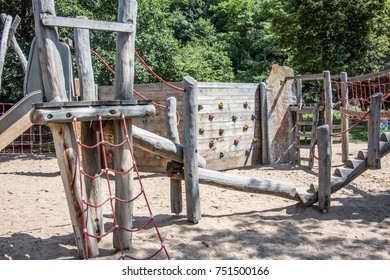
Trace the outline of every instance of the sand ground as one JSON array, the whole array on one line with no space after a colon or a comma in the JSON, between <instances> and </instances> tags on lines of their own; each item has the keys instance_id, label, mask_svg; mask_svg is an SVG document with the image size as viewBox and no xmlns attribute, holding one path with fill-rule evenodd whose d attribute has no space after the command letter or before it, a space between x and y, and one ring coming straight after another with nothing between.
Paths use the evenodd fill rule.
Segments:
<instances>
[{"instance_id":1,"label":"sand ground","mask_svg":"<svg viewBox=\"0 0 390 280\"><path fill-rule=\"evenodd\" d=\"M308 208L289 200L277 197L231 191L205 185L200 185L202 218L198 225L186 222L185 211L179 216L171 214L169 195L169 179L162 174L142 173L142 181L154 216L171 259L292 259L296 260L319 259L385 259L390 260L390 156L383 157L381 170L369 170L349 185L332 196L331 209L326 215L319 211L316 205ZM56 160L53 156L0 155L0 260L13 259L77 259L78 255L75 243L65 196ZM311 183L316 181L317 165L312 170L294 165L277 165L273 166L260 166L226 171L230 173L259 178L267 178L294 182L299 190L306 191ZM141 257L159 245L153 226L146 230L134 233L132 255ZM119 253L112 249L112 233L99 242L101 258L117 258ZM143 199L135 204L135 226L141 225L147 220L148 214ZM341 145L337 144L333 148L333 166L341 165L340 156ZM105 206L105 225L108 229L112 223L112 213ZM359 149L365 148L365 144L351 144L351 156L354 157ZM161 254L157 258L165 259L165 255Z\"/></svg>"}]
</instances>

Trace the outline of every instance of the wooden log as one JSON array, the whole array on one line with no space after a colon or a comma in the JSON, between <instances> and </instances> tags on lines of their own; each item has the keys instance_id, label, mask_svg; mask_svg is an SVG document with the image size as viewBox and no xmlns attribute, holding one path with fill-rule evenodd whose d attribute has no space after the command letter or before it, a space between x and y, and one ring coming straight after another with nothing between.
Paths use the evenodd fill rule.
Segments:
<instances>
[{"instance_id":1,"label":"wooden log","mask_svg":"<svg viewBox=\"0 0 390 280\"><path fill-rule=\"evenodd\" d=\"M116 45L115 86L115 100L133 100L134 70L135 33L130 33L118 32ZM123 145L114 149L114 166L115 170L123 172L129 170L133 164L131 152L132 146L132 120L128 119L124 122L127 127L128 135L125 134L122 122L122 120L117 120L113 122L114 130L114 138L116 143L120 143L128 138L131 145ZM133 169L125 175L115 175L116 197L123 200L129 200L133 198ZM118 7L118 22L132 24L135 32L136 27L137 6L137 2L133 0L119 0ZM129 203L122 203L116 200L115 203L115 209L118 225L131 230L133 226L133 202ZM113 238L114 249L130 249L132 241L132 233L122 229L118 229L118 237L114 233Z\"/></svg>"},{"instance_id":2,"label":"wooden log","mask_svg":"<svg viewBox=\"0 0 390 280\"><path fill-rule=\"evenodd\" d=\"M349 159L349 133L347 130L349 129L349 118L345 115L341 114L341 131L346 131L348 132L343 133L342 136L342 162L347 162ZM348 84L347 86L348 79L348 75L345 71L340 73L341 81L341 90L342 106L344 109L348 109Z\"/></svg>"},{"instance_id":3,"label":"wooden log","mask_svg":"<svg viewBox=\"0 0 390 280\"><path fill-rule=\"evenodd\" d=\"M325 124L327 124L331 129L333 126L333 103L332 86L331 75L329 71L325 71L323 72L324 78L324 93L325 101L324 99L325 105Z\"/></svg>"},{"instance_id":4,"label":"wooden log","mask_svg":"<svg viewBox=\"0 0 390 280\"><path fill-rule=\"evenodd\" d=\"M97 100L97 94L95 88L90 51L89 30L87 29L74 29L74 43L78 73L80 84L80 92L81 100L86 101L93 101ZM100 148L94 149L82 149L82 163L83 169L88 175L95 176L101 172ZM100 205L103 201L101 181L100 177L93 179L83 177L86 191L86 198L91 205ZM88 231L95 235L100 235L104 232L103 215L103 207L87 207L87 215L88 219L87 223L88 227ZM89 146L93 146L100 141L97 133L94 129L90 122L81 122L81 142ZM99 255L99 251L96 245L94 252L90 252L90 257L95 257Z\"/></svg>"},{"instance_id":5,"label":"wooden log","mask_svg":"<svg viewBox=\"0 0 390 280\"><path fill-rule=\"evenodd\" d=\"M297 99L297 103L300 108L303 102L302 84L302 79L297 79L296 81Z\"/></svg>"},{"instance_id":6,"label":"wooden log","mask_svg":"<svg viewBox=\"0 0 390 280\"><path fill-rule=\"evenodd\" d=\"M27 60L17 41L15 37L10 35L11 43L12 48L13 48L17 55L21 63L24 73L26 72L27 68ZM3 23L4 25L6 18L6 14L2 13L0 16ZM18 17L17 15L15 18Z\"/></svg>"},{"instance_id":7,"label":"wooden log","mask_svg":"<svg viewBox=\"0 0 390 280\"><path fill-rule=\"evenodd\" d=\"M382 103L383 95L382 93L376 93L371 97L370 102L369 124L368 131L368 154L367 161L369 169L381 169L380 144L380 115Z\"/></svg>"},{"instance_id":8,"label":"wooden log","mask_svg":"<svg viewBox=\"0 0 390 280\"><path fill-rule=\"evenodd\" d=\"M324 125L317 128L316 132L318 141L318 162L319 166L318 185L318 190L319 208L325 213L329 211L331 194L331 151L330 147L331 145L329 133L329 125Z\"/></svg>"},{"instance_id":9,"label":"wooden log","mask_svg":"<svg viewBox=\"0 0 390 280\"><path fill-rule=\"evenodd\" d=\"M80 257L86 258L88 253L84 247L83 239L84 231L84 225L82 217L79 178L79 169L77 153L77 143L76 143L72 124L52 124L51 126L57 159L67 199L70 216L75 235L76 243ZM58 47L59 43L57 30L53 28L46 28L41 23L41 16L46 14L55 15L53 1L49 0L33 0L33 6L35 26L36 38L39 49L39 59L41 67L44 92L48 102L52 102L67 101L63 69ZM89 243L87 247L91 248L94 244Z\"/></svg>"},{"instance_id":10,"label":"wooden log","mask_svg":"<svg viewBox=\"0 0 390 280\"><path fill-rule=\"evenodd\" d=\"M8 46L8 42L9 34L12 22L12 17L8 15L5 20L4 24L3 29L1 40L0 49L0 90L1 88L2 74L3 72L5 61L6 54Z\"/></svg>"},{"instance_id":11,"label":"wooden log","mask_svg":"<svg viewBox=\"0 0 390 280\"><path fill-rule=\"evenodd\" d=\"M260 90L261 122L261 128L262 150L262 164L269 164L271 161L271 149L269 141L268 128L268 116L267 95L267 85L264 83L260 83Z\"/></svg>"},{"instance_id":12,"label":"wooden log","mask_svg":"<svg viewBox=\"0 0 390 280\"><path fill-rule=\"evenodd\" d=\"M166 158L170 159L177 162L183 163L183 146L165 138L158 135L145 130L133 125L132 129L133 133L133 138L134 146L149 152L160 156ZM206 160L198 154L197 156L198 166L202 167L206 167Z\"/></svg>"},{"instance_id":13,"label":"wooden log","mask_svg":"<svg viewBox=\"0 0 390 280\"><path fill-rule=\"evenodd\" d=\"M167 107L165 111L165 120L167 132L168 139L175 143L180 144L180 140L177 125L177 116L176 112L177 110L176 101L176 97L171 97L167 99L166 104ZM182 211L182 185L181 180L174 179L170 178L170 188L171 208L171 212L179 215Z\"/></svg>"},{"instance_id":14,"label":"wooden log","mask_svg":"<svg viewBox=\"0 0 390 280\"><path fill-rule=\"evenodd\" d=\"M227 173L220 172L202 168L198 168L199 183L218 187L230 190L270 195L280 197L286 198L297 201L301 201L293 183L284 181L273 180L248 177ZM175 172L167 172L167 175L176 179L184 179L185 176L181 173Z\"/></svg>"},{"instance_id":15,"label":"wooden log","mask_svg":"<svg viewBox=\"0 0 390 280\"><path fill-rule=\"evenodd\" d=\"M89 20L85 18L81 17L73 18L55 16L46 16L42 18L43 25L47 26L56 27L65 27L83 29L89 29L106 31L121 32L129 33L133 32L134 28L131 22L127 23L112 22L93 20Z\"/></svg>"},{"instance_id":16,"label":"wooden log","mask_svg":"<svg viewBox=\"0 0 390 280\"><path fill-rule=\"evenodd\" d=\"M184 130L183 137L183 156L185 180L187 215L187 220L190 222L197 223L201 218L201 212L199 188L197 146L198 122L198 118L197 114L198 110L198 94L197 83L193 78L186 76L183 81L185 90L184 94L183 115Z\"/></svg>"}]
</instances>

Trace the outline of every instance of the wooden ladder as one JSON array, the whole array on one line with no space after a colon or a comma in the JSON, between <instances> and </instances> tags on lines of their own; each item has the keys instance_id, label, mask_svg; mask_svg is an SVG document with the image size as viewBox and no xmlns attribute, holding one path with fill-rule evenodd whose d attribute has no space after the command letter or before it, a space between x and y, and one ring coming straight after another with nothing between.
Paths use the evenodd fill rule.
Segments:
<instances>
[{"instance_id":1,"label":"wooden ladder","mask_svg":"<svg viewBox=\"0 0 390 280\"><path fill-rule=\"evenodd\" d=\"M319 108L318 104L313 104L311 105L302 105L298 108L297 113L297 119L295 131L295 142L297 154L297 160L298 164L301 164L301 161L305 160L308 161L308 167L312 170L314 162L314 157L313 153L309 150L309 157L305 158L301 156L301 149L306 149L311 150L311 149L315 143L315 138L316 130L318 122L318 116ZM311 120L303 120L303 114L311 114L312 116ZM303 137L304 144L300 139ZM307 130L308 126L311 129ZM306 143L310 140L309 144Z\"/></svg>"}]
</instances>

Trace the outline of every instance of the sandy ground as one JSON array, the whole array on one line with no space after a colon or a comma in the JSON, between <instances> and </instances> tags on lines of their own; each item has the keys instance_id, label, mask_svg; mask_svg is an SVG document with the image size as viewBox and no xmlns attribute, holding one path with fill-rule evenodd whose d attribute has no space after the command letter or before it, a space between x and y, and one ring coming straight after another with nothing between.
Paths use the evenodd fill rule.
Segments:
<instances>
[{"instance_id":1,"label":"sandy ground","mask_svg":"<svg viewBox=\"0 0 390 280\"><path fill-rule=\"evenodd\" d=\"M293 259L297 260L316 259L390 259L390 172L390 155L383 158L381 170L369 170L349 185L332 196L331 211L327 214L321 214L316 205L308 208L289 200L277 197L224 190L219 188L201 185L200 189L201 195L202 219L198 224L191 224L186 221L185 212L178 216L170 214L169 179L160 174L142 173L142 181L156 221L171 259ZM13 259L77 259L78 255L75 243L64 192L56 160L53 156L20 156L0 155L0 260ZM304 167L289 165L277 166L262 166L226 171L231 173L260 178L269 178L294 182L301 191L307 191L311 182L316 182L317 164L312 171ZM141 257L160 245L152 226L147 229L134 234L134 247L130 253L134 256ZM101 258L117 258L119 253L112 249L112 233L99 242ZM147 220L148 214L143 198L138 200L135 206L135 225L140 226ZM340 144L333 147L334 166L340 165ZM106 230L112 225L112 215L107 205L104 213ZM351 155L355 156L358 150L364 148L365 144L352 144ZM164 254L160 254L157 258L165 259Z\"/></svg>"}]
</instances>

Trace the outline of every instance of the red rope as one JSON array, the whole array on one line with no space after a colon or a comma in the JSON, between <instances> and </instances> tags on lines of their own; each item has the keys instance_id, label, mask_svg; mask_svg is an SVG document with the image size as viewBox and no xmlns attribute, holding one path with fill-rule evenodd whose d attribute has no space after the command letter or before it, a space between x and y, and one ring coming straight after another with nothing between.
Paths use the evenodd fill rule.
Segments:
<instances>
[{"instance_id":1,"label":"red rope","mask_svg":"<svg viewBox=\"0 0 390 280\"><path fill-rule=\"evenodd\" d=\"M151 224L153 225L161 245L153 254L142 259L145 260L150 259L163 251L168 260L170 258L156 223L153 217L150 205L147 198L135 160L129 137L125 118L122 114L122 127L123 131L126 136L125 140L118 144L115 144L105 141L105 137L103 129L103 122L100 116L98 120L99 124L99 134L100 140L97 144L88 146L80 142L76 123L77 119L73 118L73 129L76 136L78 161L78 165L81 166L81 148L88 149L93 149L100 147L102 151L102 157L103 169L99 174L91 175L80 169L79 173L81 205L84 232L84 244L87 260L89 256L88 247L88 238L95 238L100 239L105 237L111 233L115 234L118 241L118 245L120 252L118 259L137 259L124 253L124 249L119 237L119 230L122 230L135 233L141 231ZM118 224L118 220L113 201L128 204L133 202L143 197L151 218L143 225L137 228L127 228L122 225ZM89 232L88 233L86 211L87 207L98 208L102 207L107 204L109 203L113 219L113 226L101 235L96 235ZM114 196L110 180L110 174L126 175L133 170L136 174L140 188L140 192L134 197L128 200L124 200ZM106 151L106 145L112 147L127 146L130 152L132 164L130 168L122 172L114 170L108 167L108 163ZM95 179L100 177L105 180L109 195L103 202L95 205L88 202L88 198L84 197L84 178Z\"/></svg>"}]
</instances>

